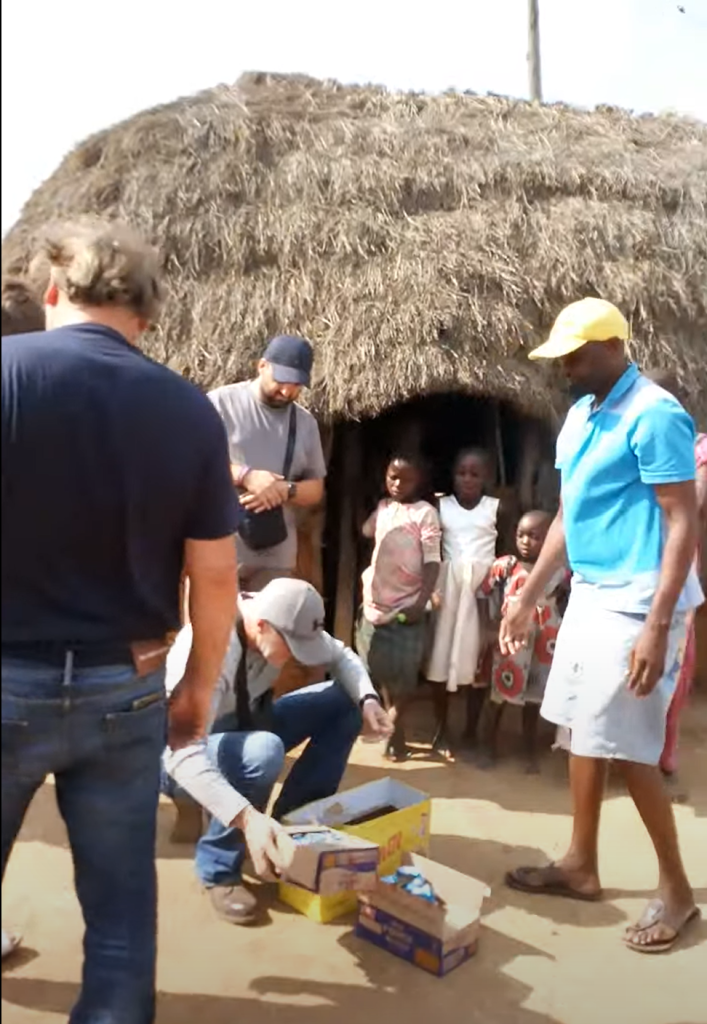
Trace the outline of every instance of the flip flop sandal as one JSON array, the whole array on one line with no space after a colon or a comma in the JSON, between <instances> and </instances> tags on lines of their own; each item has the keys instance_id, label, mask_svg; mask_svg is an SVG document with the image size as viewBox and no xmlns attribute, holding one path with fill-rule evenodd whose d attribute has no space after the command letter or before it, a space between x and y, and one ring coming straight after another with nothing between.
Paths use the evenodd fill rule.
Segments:
<instances>
[{"instance_id":1,"label":"flip flop sandal","mask_svg":"<svg viewBox=\"0 0 707 1024\"><path fill-rule=\"evenodd\" d=\"M664 953L672 949L683 934L688 925L701 917L700 909L695 906L687 913L678 925L673 925L664 920L665 908L664 902L658 898L649 902L638 922L628 928L624 937L624 942L628 948L636 952L647 954L657 954ZM634 942L636 936L651 929L660 924L674 933L671 938L645 943Z\"/></svg>"},{"instance_id":2,"label":"flip flop sandal","mask_svg":"<svg viewBox=\"0 0 707 1024\"><path fill-rule=\"evenodd\" d=\"M2 934L1 959L4 961L7 957L11 956L19 947L21 943L21 937L7 932L3 928Z\"/></svg>"},{"instance_id":3,"label":"flip flop sandal","mask_svg":"<svg viewBox=\"0 0 707 1024\"><path fill-rule=\"evenodd\" d=\"M548 895L588 902L598 902L602 897L601 890L596 893L584 893L570 886L565 879L561 870L552 863L544 867L521 867L507 873L505 877L505 884L515 890L535 895ZM539 883L531 881L531 875L543 879Z\"/></svg>"}]
</instances>

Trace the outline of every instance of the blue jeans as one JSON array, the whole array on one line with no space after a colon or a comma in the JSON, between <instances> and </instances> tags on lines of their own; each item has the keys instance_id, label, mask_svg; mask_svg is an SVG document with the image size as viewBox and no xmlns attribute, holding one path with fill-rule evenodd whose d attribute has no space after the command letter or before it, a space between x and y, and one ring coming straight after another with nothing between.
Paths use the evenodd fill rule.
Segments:
<instances>
[{"instance_id":1,"label":"blue jeans","mask_svg":"<svg viewBox=\"0 0 707 1024\"><path fill-rule=\"evenodd\" d=\"M273 809L273 816L279 819L304 804L333 795L340 785L352 747L361 729L361 713L346 692L335 682L324 682L285 695L273 703L267 724L270 732L219 732L210 736L210 744L222 773L231 785L259 809L264 809L282 767L284 754L309 739L308 744L292 768ZM242 833L213 819L197 845L195 863L197 875L206 887L239 884L245 851Z\"/></svg>"},{"instance_id":2,"label":"blue jeans","mask_svg":"<svg viewBox=\"0 0 707 1024\"><path fill-rule=\"evenodd\" d=\"M83 978L80 995L69 1024L152 1024L155 1011L156 911L155 841L161 755L166 741L166 707L163 670L139 679L130 665L73 669L69 660L63 669L3 657L2 666L2 876L31 799L50 773L55 775L57 803L68 832L74 864L76 890L85 921ZM155 701L137 709L133 703L154 694Z\"/></svg>"}]
</instances>

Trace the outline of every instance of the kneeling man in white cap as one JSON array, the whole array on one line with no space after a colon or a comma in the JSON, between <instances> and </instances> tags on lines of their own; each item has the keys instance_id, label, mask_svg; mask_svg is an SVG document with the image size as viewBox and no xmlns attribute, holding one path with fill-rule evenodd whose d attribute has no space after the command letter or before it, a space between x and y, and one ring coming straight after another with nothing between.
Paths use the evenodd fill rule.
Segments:
<instances>
[{"instance_id":1,"label":"kneeling man in white cap","mask_svg":"<svg viewBox=\"0 0 707 1024\"><path fill-rule=\"evenodd\" d=\"M175 751L166 750L164 790L179 803L185 793L210 813L210 823L196 845L196 870L218 913L233 924L249 924L256 918L256 898L242 885L241 872L247 846L257 873L266 874L277 862L278 820L303 804L332 795L338 788L354 743L361 731L384 740L392 733L392 725L357 654L324 631L324 604L318 592L309 584L295 579L275 579L258 593L238 596L238 617L214 696L207 737ZM283 666L292 659L305 666L322 667L332 679L274 699L272 688ZM171 692L182 678L191 647L191 627L182 629L167 661L167 687ZM286 753L306 742L306 746L289 773L269 818L263 812L283 766Z\"/></svg>"}]
</instances>

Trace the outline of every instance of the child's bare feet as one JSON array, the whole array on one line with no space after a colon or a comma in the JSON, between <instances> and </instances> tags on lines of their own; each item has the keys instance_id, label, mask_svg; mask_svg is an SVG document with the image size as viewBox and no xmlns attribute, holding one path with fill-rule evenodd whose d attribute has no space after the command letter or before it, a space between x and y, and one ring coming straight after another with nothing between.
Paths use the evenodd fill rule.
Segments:
<instances>
[{"instance_id":1,"label":"child's bare feet","mask_svg":"<svg viewBox=\"0 0 707 1024\"><path fill-rule=\"evenodd\" d=\"M446 760L450 760L453 756L451 744L447 731L446 726L439 724L432 741L432 749L433 753Z\"/></svg>"},{"instance_id":2,"label":"child's bare feet","mask_svg":"<svg viewBox=\"0 0 707 1024\"><path fill-rule=\"evenodd\" d=\"M398 763L401 763L410 758L410 751L405 742L401 743L395 743L391 740L387 745L384 756L387 760Z\"/></svg>"},{"instance_id":3,"label":"child's bare feet","mask_svg":"<svg viewBox=\"0 0 707 1024\"><path fill-rule=\"evenodd\" d=\"M402 762L408 759L411 754L407 745L405 732L399 715L395 721L395 726L394 731L386 747L385 755L387 759L397 762Z\"/></svg>"},{"instance_id":4,"label":"child's bare feet","mask_svg":"<svg viewBox=\"0 0 707 1024\"><path fill-rule=\"evenodd\" d=\"M476 750L478 746L479 727L483 710L487 695L487 689L474 686L468 686L466 695L467 707L466 725L462 737L462 741L468 750Z\"/></svg>"}]
</instances>

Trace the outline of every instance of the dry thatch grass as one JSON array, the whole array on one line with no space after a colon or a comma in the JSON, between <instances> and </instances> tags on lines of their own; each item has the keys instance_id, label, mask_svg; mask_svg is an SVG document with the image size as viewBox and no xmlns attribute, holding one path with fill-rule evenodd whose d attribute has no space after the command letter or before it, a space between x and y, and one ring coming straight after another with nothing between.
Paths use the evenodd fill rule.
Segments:
<instances>
[{"instance_id":1,"label":"dry thatch grass","mask_svg":"<svg viewBox=\"0 0 707 1024\"><path fill-rule=\"evenodd\" d=\"M589 112L493 97L398 94L293 76L248 74L233 87L222 86L138 115L81 143L32 197L2 247L5 273L23 272L35 233L47 220L90 212L127 219L145 231L164 253L169 298L161 326L149 342L150 353L209 387L246 375L267 337L283 330L307 334L317 347L317 380L311 401L321 416L364 416L423 391L455 389L490 393L546 410L563 400L523 351L537 342L564 303L592 293L614 300L631 318L643 363L671 365L706 412L705 342L707 337L707 125L670 116L636 118L615 108Z\"/></svg>"}]
</instances>

